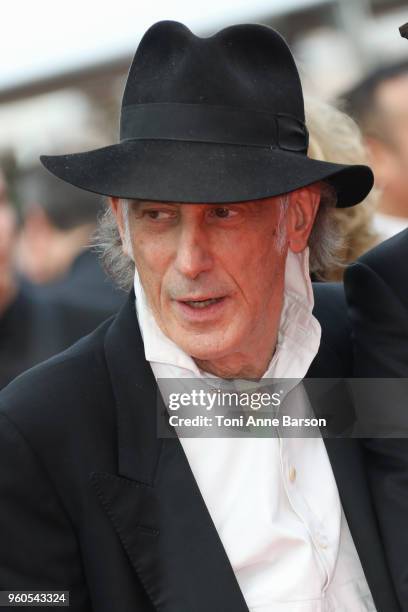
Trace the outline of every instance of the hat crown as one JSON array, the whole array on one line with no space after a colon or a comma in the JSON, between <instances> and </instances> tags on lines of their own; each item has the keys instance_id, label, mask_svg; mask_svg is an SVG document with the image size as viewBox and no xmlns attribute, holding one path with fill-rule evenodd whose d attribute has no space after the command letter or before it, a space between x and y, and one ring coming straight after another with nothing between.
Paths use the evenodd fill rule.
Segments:
<instances>
[{"instance_id":1,"label":"hat crown","mask_svg":"<svg viewBox=\"0 0 408 612\"><path fill-rule=\"evenodd\" d=\"M171 21L162 21L153 25L142 38L130 69L122 103L123 107L140 104L163 103L176 103L221 106L288 114L304 121L303 95L298 72L291 53L284 39L270 27L256 24L232 25L205 39L195 35L183 24Z\"/></svg>"},{"instance_id":2,"label":"hat crown","mask_svg":"<svg viewBox=\"0 0 408 612\"><path fill-rule=\"evenodd\" d=\"M309 159L307 155L308 133L304 121L304 110L301 84L293 57L284 39L270 27L253 24L231 26L208 38L197 37L185 26L176 22L164 21L153 25L142 38L131 66L123 98L120 125L120 142L97 150L69 155L41 157L43 164L55 175L86 190L116 197L194 203L242 202L280 195L321 180L330 180L336 188L339 206L352 205L365 197L373 184L373 175L366 166L348 166Z\"/></svg>"}]
</instances>

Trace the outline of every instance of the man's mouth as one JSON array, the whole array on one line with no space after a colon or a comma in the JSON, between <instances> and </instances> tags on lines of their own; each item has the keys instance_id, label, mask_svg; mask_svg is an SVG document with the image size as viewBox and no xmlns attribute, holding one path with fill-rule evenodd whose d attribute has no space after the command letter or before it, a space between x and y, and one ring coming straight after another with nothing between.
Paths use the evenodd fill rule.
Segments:
<instances>
[{"instance_id":1,"label":"man's mouth","mask_svg":"<svg viewBox=\"0 0 408 612\"><path fill-rule=\"evenodd\" d=\"M220 297L218 298L213 298L201 300L183 300L182 302L193 308L198 309L203 308L219 302L224 298Z\"/></svg>"},{"instance_id":2,"label":"man's mouth","mask_svg":"<svg viewBox=\"0 0 408 612\"><path fill-rule=\"evenodd\" d=\"M223 313L228 300L227 296L213 297L201 296L201 298L192 299L184 298L175 301L179 315L184 319L193 323L204 323L215 320Z\"/></svg>"}]
</instances>

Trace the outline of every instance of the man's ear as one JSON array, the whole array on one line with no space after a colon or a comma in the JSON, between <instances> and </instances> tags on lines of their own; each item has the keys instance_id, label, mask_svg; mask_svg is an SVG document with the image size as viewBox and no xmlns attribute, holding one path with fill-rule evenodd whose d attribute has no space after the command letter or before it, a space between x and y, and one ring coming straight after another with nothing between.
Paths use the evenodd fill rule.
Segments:
<instances>
[{"instance_id":1,"label":"man's ear","mask_svg":"<svg viewBox=\"0 0 408 612\"><path fill-rule=\"evenodd\" d=\"M289 194L289 205L287 219L287 240L289 248L296 253L303 251L306 248L308 241L319 206L321 190L320 185L317 183L294 191Z\"/></svg>"},{"instance_id":2,"label":"man's ear","mask_svg":"<svg viewBox=\"0 0 408 612\"><path fill-rule=\"evenodd\" d=\"M111 209L115 217L121 239L122 243L122 249L125 254L132 258L133 258L133 254L129 250L129 241L127 235L126 225L127 221L124 217L124 208L121 199L116 197L110 197L109 202Z\"/></svg>"}]
</instances>

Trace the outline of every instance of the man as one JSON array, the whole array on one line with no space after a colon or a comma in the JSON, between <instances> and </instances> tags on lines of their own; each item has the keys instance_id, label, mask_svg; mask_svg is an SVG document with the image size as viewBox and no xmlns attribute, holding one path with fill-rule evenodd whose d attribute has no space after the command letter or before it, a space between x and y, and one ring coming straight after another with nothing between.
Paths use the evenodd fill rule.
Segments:
<instances>
[{"instance_id":1,"label":"man","mask_svg":"<svg viewBox=\"0 0 408 612\"><path fill-rule=\"evenodd\" d=\"M23 238L25 256L19 258L20 268L34 281L48 282L39 286L29 282L17 273L16 256L18 238L13 207L5 198L0 210L1 255L0 294L0 389L7 384L20 373L66 348L81 337L94 329L104 320L116 312L124 301L124 293L115 288L102 269L96 253L88 249L101 207L100 198L85 191L81 192L68 184L62 183L39 167L19 176L18 185L19 193L25 207ZM4 180L4 194L7 186Z\"/></svg>"},{"instance_id":2,"label":"man","mask_svg":"<svg viewBox=\"0 0 408 612\"><path fill-rule=\"evenodd\" d=\"M399 610L384 554L357 441L308 438L183 438L158 436L157 390L164 378L182 386L184 379L199 380L213 389L270 379L346 376L350 365L347 361L347 331L334 287L322 287L323 334L312 312L313 296L309 276L308 243L313 261L328 254L328 205L355 205L372 187L372 174L366 166L345 166L308 159L301 86L295 64L286 43L270 28L258 25L232 26L205 40L195 36L182 24L161 21L146 32L133 60L123 98L120 143L98 151L42 159L48 170L77 186L110 196L112 214L118 225L104 227L108 259L124 284L130 272L135 291L119 315L61 355L23 376L0 395L2 425L0 447L1 526L0 578L1 588L69 590L73 610L144 610L218 612L318 610ZM291 390L304 408L307 401L295 379ZM335 398L328 384L327 399Z\"/></svg>"},{"instance_id":3,"label":"man","mask_svg":"<svg viewBox=\"0 0 408 612\"><path fill-rule=\"evenodd\" d=\"M355 118L362 130L376 184L380 192L379 206L375 218L375 226L382 240L389 238L408 226L408 114L407 106L408 92L408 62L404 61L377 69L345 95L346 109Z\"/></svg>"}]
</instances>

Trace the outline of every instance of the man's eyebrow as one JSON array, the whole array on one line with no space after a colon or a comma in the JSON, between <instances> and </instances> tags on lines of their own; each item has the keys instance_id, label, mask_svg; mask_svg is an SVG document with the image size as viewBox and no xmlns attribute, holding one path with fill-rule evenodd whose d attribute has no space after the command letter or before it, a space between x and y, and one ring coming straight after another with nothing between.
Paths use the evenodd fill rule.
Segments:
<instances>
[{"instance_id":1,"label":"man's eyebrow","mask_svg":"<svg viewBox=\"0 0 408 612\"><path fill-rule=\"evenodd\" d=\"M128 201L131 206L135 206L145 204L159 205L164 204L171 205L175 205L175 206L179 204L178 202L157 200L139 199L129 199Z\"/></svg>"}]
</instances>

